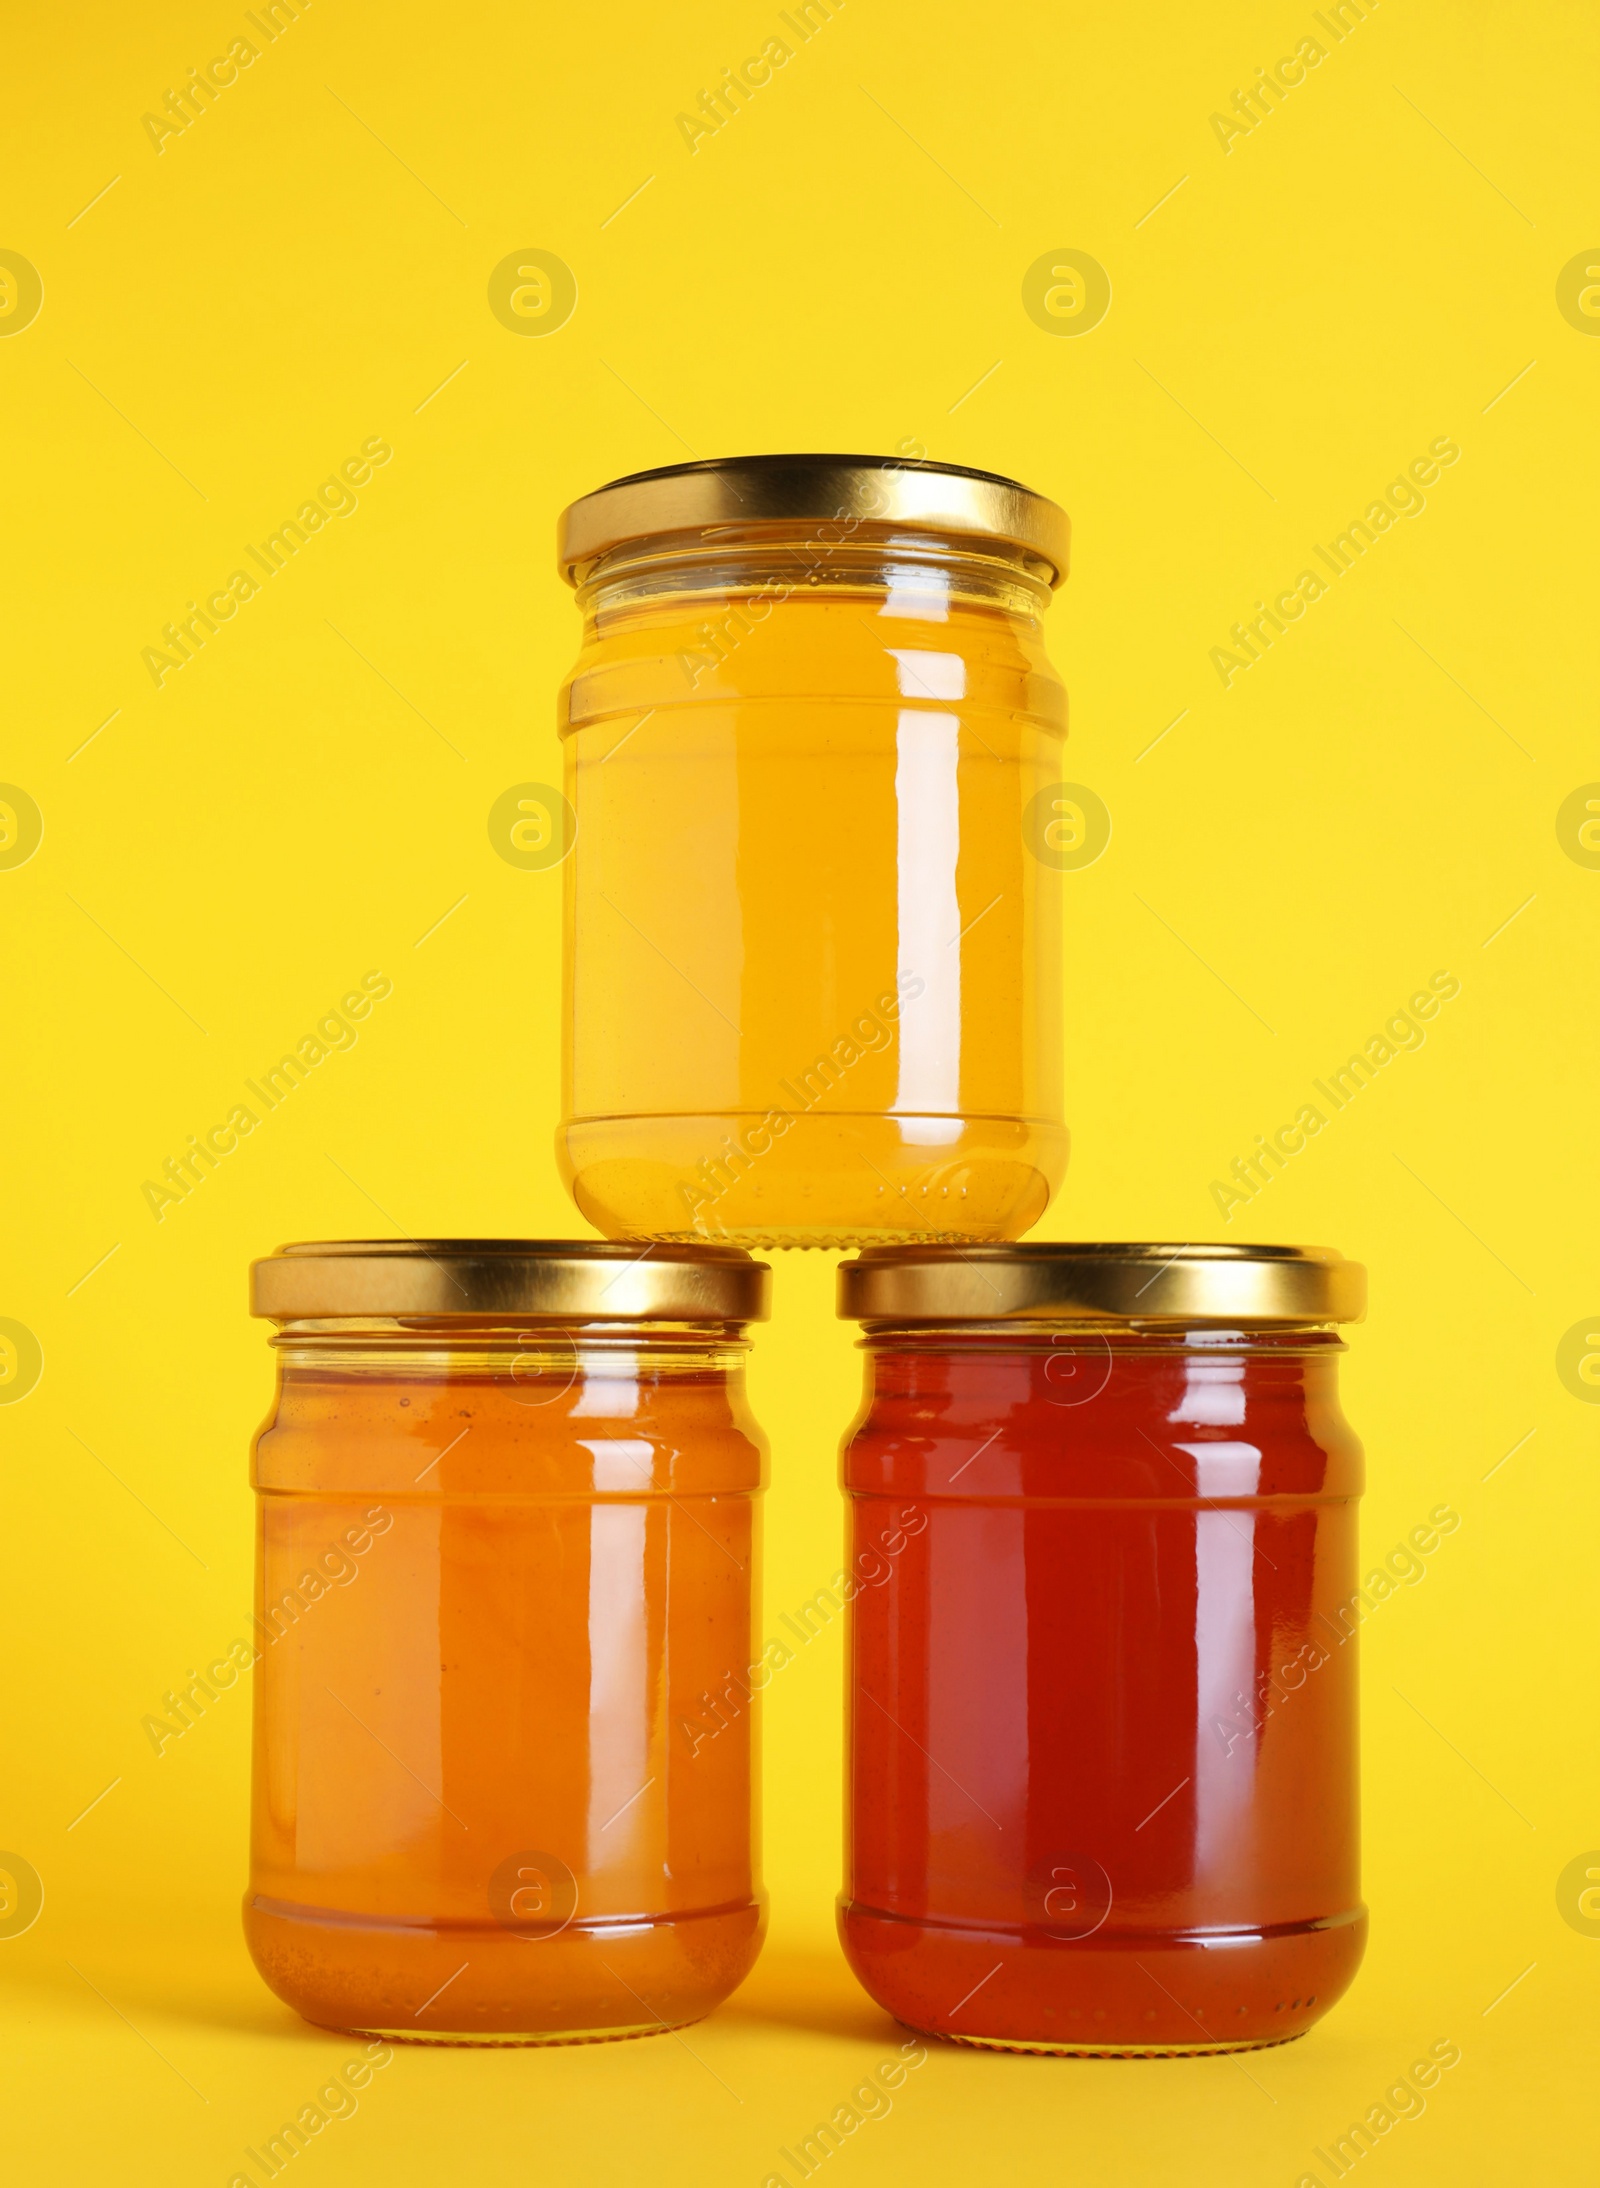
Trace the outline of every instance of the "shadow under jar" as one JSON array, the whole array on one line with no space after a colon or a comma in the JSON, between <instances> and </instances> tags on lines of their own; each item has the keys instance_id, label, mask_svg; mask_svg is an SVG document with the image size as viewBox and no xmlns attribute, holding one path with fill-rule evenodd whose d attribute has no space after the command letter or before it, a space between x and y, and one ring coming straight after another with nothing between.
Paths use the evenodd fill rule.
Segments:
<instances>
[{"instance_id":1,"label":"shadow under jar","mask_svg":"<svg viewBox=\"0 0 1600 2188\"><path fill-rule=\"evenodd\" d=\"M565 2042L649 2034L697 2020L733 1991L755 1962L765 1918L754 1854L758 1776L752 1704L693 1747L675 1727L755 1660L752 1603L765 1446L743 1399L744 1324L765 1314L767 1271L733 1248L669 1249L649 1257L586 1242L440 1242L297 1245L253 1266L253 1313L277 1321L278 1394L253 1452L259 1508L252 1860L243 1920L252 1957L270 1988L311 2022L378 2035L451 2042Z\"/></svg>"},{"instance_id":2,"label":"shadow under jar","mask_svg":"<svg viewBox=\"0 0 1600 2188\"><path fill-rule=\"evenodd\" d=\"M1358 1862L1355 1597L1361 1452L1338 1407L1338 1324L1362 1315L1365 1272L1331 1252L1303 1248L1076 1244L870 1252L840 1270L840 1311L866 1324L867 1394L842 1456L858 1591L851 1607L848 1864L839 1921L847 1958L871 1997L912 2028L966 2043L1046 2052L1182 2054L1264 2046L1303 2034L1349 1986L1365 1945Z\"/></svg>"},{"instance_id":3,"label":"shadow under jar","mask_svg":"<svg viewBox=\"0 0 1600 2188\"><path fill-rule=\"evenodd\" d=\"M792 456L703 462L618 480L563 515L559 558L585 616L582 652L562 691L560 721L576 835L567 870L565 1098L557 1155L580 1210L607 1235L804 1247L914 1238L1014 1238L1039 1219L1063 1173L1068 1149L1061 1111L1061 889L1084 819L1061 780L1066 697L1043 649L1040 617L1067 567L1068 520L1054 504L992 474L876 457Z\"/></svg>"}]
</instances>

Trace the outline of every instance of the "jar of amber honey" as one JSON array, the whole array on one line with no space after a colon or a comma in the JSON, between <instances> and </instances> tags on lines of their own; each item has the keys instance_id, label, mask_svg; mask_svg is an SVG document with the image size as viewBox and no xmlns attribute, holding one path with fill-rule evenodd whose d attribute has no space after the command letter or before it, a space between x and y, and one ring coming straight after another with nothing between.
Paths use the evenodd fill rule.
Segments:
<instances>
[{"instance_id":1,"label":"jar of amber honey","mask_svg":"<svg viewBox=\"0 0 1600 2188\"><path fill-rule=\"evenodd\" d=\"M253 1452L259 1511L252 1860L244 1928L268 1986L311 2022L388 2037L461 2042L556 2042L650 2034L696 2020L731 1992L755 1962L765 1913L752 1844L756 1803L752 1600L765 1446L743 1398L744 1325L766 1313L767 1270L731 1247L634 1249L571 1242L436 1241L294 1245L253 1266L253 1312L277 1323L278 1393ZM685 1737L710 1693L724 1697L715 1737Z\"/></svg>"},{"instance_id":2,"label":"jar of amber honey","mask_svg":"<svg viewBox=\"0 0 1600 2188\"><path fill-rule=\"evenodd\" d=\"M1046 2052L1185 2053L1251 2048L1301 2035L1339 1998L1358 1968L1367 1924L1358 1884L1355 1624L1361 1450L1338 1408L1338 1325L1362 1314L1365 1272L1331 1252L1298 1248L1077 1244L872 1250L840 1271L841 1312L866 1324L867 1398L842 1460L854 1547L894 1534L889 1574L852 1603L847 1874L839 1921L848 1959L871 1996L912 2028L967 2043Z\"/></svg>"},{"instance_id":3,"label":"jar of amber honey","mask_svg":"<svg viewBox=\"0 0 1600 2188\"><path fill-rule=\"evenodd\" d=\"M585 617L582 651L560 697L575 845L567 866L565 1106L557 1153L580 1210L608 1236L807 1246L915 1239L1008 1239L1037 1222L1062 1175L1068 1146L1061 1113L1061 892L1077 810L1061 778L1065 695L1043 649L1040 617L1067 569L1068 521L1058 507L1005 478L923 461L786 455L696 463L619 480L571 506L561 520L560 559Z\"/></svg>"}]
</instances>

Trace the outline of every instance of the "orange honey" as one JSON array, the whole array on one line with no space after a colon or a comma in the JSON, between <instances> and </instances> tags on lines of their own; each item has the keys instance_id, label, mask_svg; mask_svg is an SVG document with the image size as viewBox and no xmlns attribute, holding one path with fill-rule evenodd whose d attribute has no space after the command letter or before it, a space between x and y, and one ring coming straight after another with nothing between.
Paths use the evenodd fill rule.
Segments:
<instances>
[{"instance_id":1,"label":"orange honey","mask_svg":"<svg viewBox=\"0 0 1600 2188\"><path fill-rule=\"evenodd\" d=\"M704 1696L750 1665L763 1443L743 1401L741 1328L760 1272L749 1265L686 1274L727 1284L721 1320L680 1295L677 1320L616 1319L557 1326L546 1315L284 1317L278 1398L254 1449L260 1520L252 1863L244 1926L266 1982L311 2021L391 2036L460 2041L567 2041L651 2033L699 2018L738 1984L758 1953L765 1906L754 1863L757 1784L753 1704L703 1743L683 1737ZM428 1249L476 1295L521 1284L511 1251ZM396 1298L447 1289L419 1252L378 1272ZM349 1293L358 1257L328 1261ZM600 1278L628 1277L626 1260L598 1261Z\"/></svg>"}]
</instances>

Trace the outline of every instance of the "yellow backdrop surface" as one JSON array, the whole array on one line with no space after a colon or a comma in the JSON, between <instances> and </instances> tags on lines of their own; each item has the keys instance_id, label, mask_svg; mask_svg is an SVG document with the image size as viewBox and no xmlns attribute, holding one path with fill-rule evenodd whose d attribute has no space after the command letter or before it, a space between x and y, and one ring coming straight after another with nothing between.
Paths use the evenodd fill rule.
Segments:
<instances>
[{"instance_id":1,"label":"yellow backdrop surface","mask_svg":"<svg viewBox=\"0 0 1600 2188\"><path fill-rule=\"evenodd\" d=\"M1069 1181L1038 1235L1325 1241L1371 1265L1371 1319L1352 1336L1345 1396L1368 1446L1367 1565L1447 1502L1463 1523L1365 1624L1364 1783L1371 1949L1357 1987L1304 2043L1246 2058L1146 2066L933 2052L825 2164L833 2182L1017 2179L1332 2186L1324 2151L1435 2043L1461 2058L1353 2169L1392 2181L1593 2180L1600 1790L1595 1761L1598 1336L1594 956L1600 900L1593 561L1600 272L1592 9L1400 0L1013 11L881 0L589 8L95 3L7 15L0 234L7 661L0 867L6 1049L0 1444L6 1668L0 1846L44 1882L39 1919L0 1942L14 2178L224 2186L360 2047L300 2025L255 1979L240 1944L249 1697L237 1689L158 1759L140 1718L244 1628L252 1541L245 1450L271 1387L264 1329L245 1317L245 1262L290 1237L574 1232L555 1172L561 875L506 863L486 826L497 797L558 772L551 699L577 634L551 548L559 508L619 472L737 450L899 448L1019 475L1072 511L1077 553L1049 635L1074 697L1070 770L1108 809L1110 844L1069 882ZM772 1684L765 1717L769 1950L746 1990L687 2038L541 2054L399 2051L294 2163L303 2181L760 2183L903 2042L837 1957L842 1635L837 1621ZM766 1627L836 1567L835 1449L859 1383L827 1256L778 1256L775 1321L757 1337L753 1397L773 1440ZM393 984L359 1032L184 1198L144 1190L369 972ZM1214 1188L1438 972L1460 991L1253 1200ZM322 488L325 520L273 576L250 557ZM724 74L766 54L765 80L713 125ZM216 629L185 659L167 629L211 603Z\"/></svg>"}]
</instances>

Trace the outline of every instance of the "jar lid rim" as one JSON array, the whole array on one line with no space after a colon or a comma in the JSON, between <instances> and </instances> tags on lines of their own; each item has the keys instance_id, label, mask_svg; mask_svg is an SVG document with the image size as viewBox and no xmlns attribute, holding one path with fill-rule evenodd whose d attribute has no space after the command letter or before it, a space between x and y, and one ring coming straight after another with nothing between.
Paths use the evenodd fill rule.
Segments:
<instances>
[{"instance_id":1,"label":"jar lid rim","mask_svg":"<svg viewBox=\"0 0 1600 2188\"><path fill-rule=\"evenodd\" d=\"M346 1240L294 1242L251 1264L250 1313L274 1321L361 1319L393 1317L471 1321L502 1317L557 1323L631 1321L721 1324L767 1318L771 1270L737 1247L583 1240L447 1238L427 1240Z\"/></svg>"},{"instance_id":2,"label":"jar lid rim","mask_svg":"<svg viewBox=\"0 0 1600 2188\"><path fill-rule=\"evenodd\" d=\"M983 1322L1014 1320L1323 1324L1360 1321L1366 1310L1366 1269L1330 1248L1290 1245L1139 1241L1070 1241L969 1246L938 1245L869 1247L838 1269L838 1314L866 1323Z\"/></svg>"},{"instance_id":3,"label":"jar lid rim","mask_svg":"<svg viewBox=\"0 0 1600 2188\"><path fill-rule=\"evenodd\" d=\"M890 526L979 539L1047 563L1053 587L1067 577L1071 522L1056 502L1001 474L923 459L859 454L781 453L708 459L631 474L610 481L568 506L558 521L558 565L567 583L576 585L600 557L619 547L661 535L721 527L768 528L794 523Z\"/></svg>"}]
</instances>

